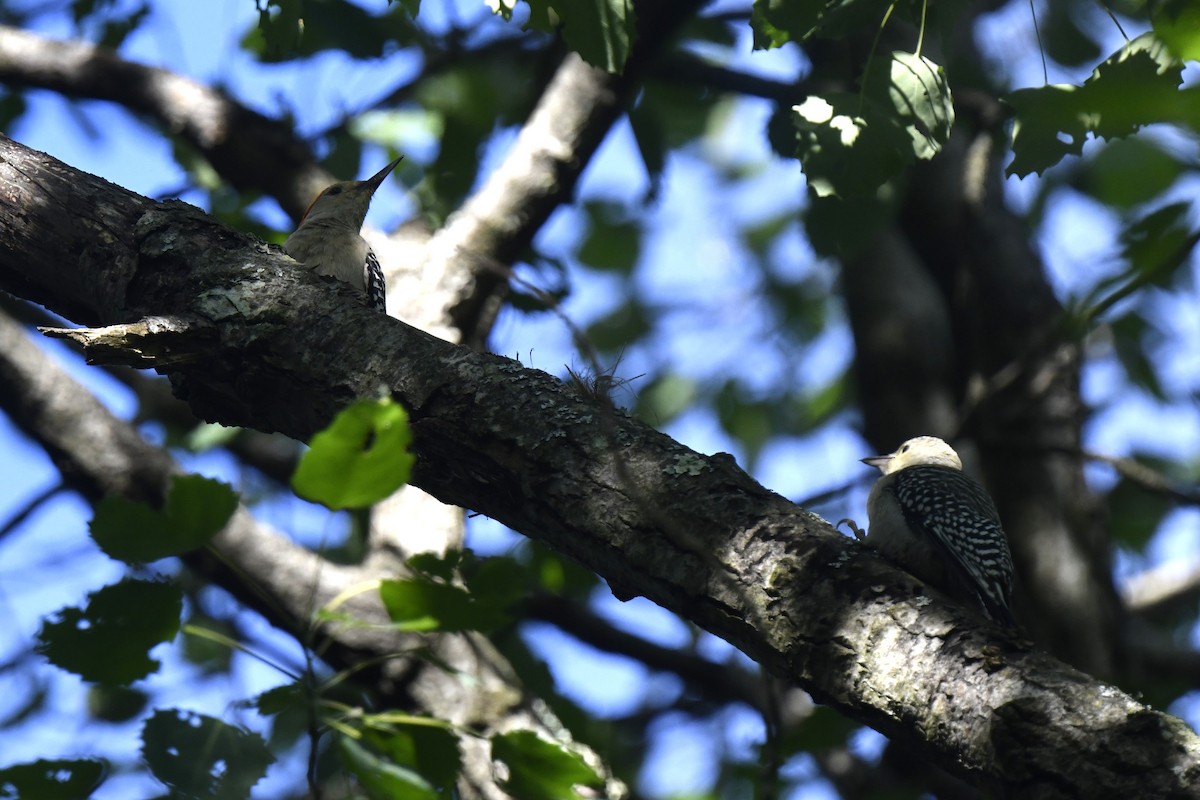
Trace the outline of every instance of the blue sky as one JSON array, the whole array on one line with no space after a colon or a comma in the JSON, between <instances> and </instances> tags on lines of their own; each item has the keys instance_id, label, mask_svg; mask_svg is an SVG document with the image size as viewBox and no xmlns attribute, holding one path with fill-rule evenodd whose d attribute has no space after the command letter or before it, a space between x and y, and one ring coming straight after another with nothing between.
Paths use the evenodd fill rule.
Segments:
<instances>
[{"instance_id":1,"label":"blue sky","mask_svg":"<svg viewBox=\"0 0 1200 800\"><path fill-rule=\"evenodd\" d=\"M677 154L668 165L660 201L648 210L651 235L634 276L646 301L674 309L647 348L626 354L619 374L628 377L666 366L694 379L733 375L764 391L783 382L798 392L814 390L843 370L852 355L847 327L837 319L798 360L784 361L765 324L756 275L734 243L736 228L800 207L805 186L799 165L769 154L760 134L769 107L745 100L697 148ZM303 134L319 133L420 66L401 54L379 63L359 63L331 54L304 65L257 66L237 46L238 39L256 20L253 4L244 0L215 0L205 3L163 3L121 51L126 57L225 85L235 98L270 115L294 111ZM1200 453L1200 414L1185 398L1200 387L1200 274L1194 264L1190 297L1149 296L1174 344L1160 354L1167 383L1184 400L1168 406L1128 389L1101 343L1084 379L1088 400L1102 407L1088 427L1089 446L1117 456L1141 449L1172 456ZM86 536L87 508L71 495L57 495L0 546L0 662L12 656L36 633L42 616L117 578L123 570L94 550ZM31 93L31 111L9 135L75 166L152 197L174 193L187 184L166 140L110 104L81 103L97 136L86 135L69 104L51 93ZM806 439L774 439L757 462L756 477L785 496L803 498L861 477L865 481L840 504L817 510L827 516L865 518L866 470L856 459L868 454L848 415ZM566 693L598 714L623 714L651 692L673 692L672 679L651 675L626 660L597 653L547 626L531 626L528 635ZM705 789L711 776L686 765L712 763L714 746L740 752L761 735L761 725L749 712L735 710L714 724L675 717L659 725L642 789L650 796ZM1114 221L1079 196L1066 196L1051 209L1039 240L1059 296L1067 298L1118 267ZM48 669L44 673L62 725L0 740L1 764L50 755L133 754L139 722L106 729L78 723L86 689L71 677ZM261 729L254 716L229 704L286 679L245 657L227 680L200 676L168 647L156 652L173 668L148 680L147 689L164 694L159 704L176 704ZM503 314L492 342L496 351L558 375L581 363L563 323L550 315ZM537 247L570 263L575 290L564 310L582 325L616 305L612 276L586 269L572 258L583 233L580 212L564 207L538 236ZM642 196L647 184L627 122L612 132L580 185L580 197L631 201ZM0 520L58 480L47 458L0 420ZM1027 14L1017 4L991 20L992 56L1011 66L1025 85L1041 85L1042 73ZM621 603L607 595L596 598L599 611L623 627L669 645L689 636L684 624L644 600ZM274 502L258 510L269 521L309 542L342 534L342 522L298 503ZM1194 559L1200 548L1200 511L1176 512L1157 538L1148 563ZM666 425L667 433L701 452L740 452L710 413L692 411ZM772 255L772 269L834 283L835 273L809 251L796 225ZM134 402L125 390L53 343L41 342L122 416L132 416ZM739 41L735 66L789 78L803 65L791 50L751 54L748 31ZM369 222L389 228L412 213L414 205L393 181L373 204ZM521 540L486 519L471 521L471 544L485 552L503 552ZM238 483L240 478L227 458L208 456L190 459L192 468ZM117 775L97 796L116 798L150 793L153 786ZM418 163L432 156L416 115L410 139L396 144ZM713 164L757 169L755 177L727 191ZM0 716L30 690L0 673ZM74 34L65 17L50 14L39 21L39 32L64 38ZM248 621L290 660L300 651L255 619ZM1027 203L1039 181L1030 177L1007 187L1015 204ZM710 636L704 650L717 660L744 658ZM257 207L266 222L283 228L288 223L276 206L264 201ZM386 156L379 150L367 154L360 177L382 165ZM1176 708L1196 727L1200 713L1191 702ZM500 136L485 161L493 164L511 137ZM259 785L256 796L271 797L274 777ZM1120 569L1131 573L1149 564L1125 559ZM1173 142L1195 159L1195 142ZM442 6L425 2L421 13L434 16ZM1196 197L1198 186L1181 186L1180 196ZM1051 74L1050 81L1079 80L1079 75ZM1093 475L1100 486L1112 477L1098 468ZM816 473L797 466L819 464ZM871 751L871 734L860 745Z\"/></svg>"}]
</instances>

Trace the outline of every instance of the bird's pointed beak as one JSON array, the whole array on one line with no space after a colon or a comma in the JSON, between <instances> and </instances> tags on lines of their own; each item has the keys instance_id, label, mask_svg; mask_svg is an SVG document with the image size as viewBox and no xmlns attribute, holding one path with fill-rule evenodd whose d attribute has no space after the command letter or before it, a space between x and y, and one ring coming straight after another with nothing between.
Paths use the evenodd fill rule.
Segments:
<instances>
[{"instance_id":1,"label":"bird's pointed beak","mask_svg":"<svg viewBox=\"0 0 1200 800\"><path fill-rule=\"evenodd\" d=\"M363 182L371 187L372 193L376 190L397 165L403 160L403 155L386 166L369 179Z\"/></svg>"},{"instance_id":2,"label":"bird's pointed beak","mask_svg":"<svg viewBox=\"0 0 1200 800\"><path fill-rule=\"evenodd\" d=\"M887 455L874 456L861 459L861 463L882 469L891 460L892 455Z\"/></svg>"}]
</instances>

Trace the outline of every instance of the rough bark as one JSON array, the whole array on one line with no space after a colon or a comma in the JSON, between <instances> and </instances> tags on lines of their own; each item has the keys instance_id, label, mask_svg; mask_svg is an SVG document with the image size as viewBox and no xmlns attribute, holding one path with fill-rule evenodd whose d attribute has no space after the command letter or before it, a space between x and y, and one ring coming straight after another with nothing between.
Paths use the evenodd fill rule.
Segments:
<instances>
[{"instance_id":1,"label":"rough bark","mask_svg":"<svg viewBox=\"0 0 1200 800\"><path fill-rule=\"evenodd\" d=\"M704 457L610 408L571 392L550 376L507 359L455 347L367 309L351 291L322 281L183 204L155 204L0 139L0 284L92 325L164 317L186 334L173 342L172 379L197 413L204 418L307 438L353 398L386 392L410 410L418 463L413 482L441 500L485 513L605 576L619 597L645 596L732 643L777 675L983 786L1022 797L1194 797L1200 786L1200 740L1181 723L1037 651L1018 636L997 631L881 561L816 517L757 485L726 457Z\"/></svg>"},{"instance_id":2,"label":"rough bark","mask_svg":"<svg viewBox=\"0 0 1200 800\"><path fill-rule=\"evenodd\" d=\"M464 799L499 800L508 797L497 785L486 737L511 730L530 730L575 750L604 775L606 768L597 753L570 739L562 724L544 704L528 694L508 663L483 636L474 633L428 637L396 631L391 625L377 593L362 588L397 574L372 563L356 566L333 564L258 521L241 506L209 547L182 556L186 565L319 653L326 663L343 670L383 708L399 708L448 721L479 734L480 739L462 738L464 757L459 793ZM159 507L165 502L171 479L182 471L168 453L144 441L135 427L115 417L64 370L46 359L20 326L0 312L0 379L5 387L0 407L24 432L45 448L69 486L93 504L106 495L119 495ZM322 620L314 613L336 601L336 611L357 621L354 625ZM611 780L605 796L623 797L624 788ZM425 658L408 655L427 651Z\"/></svg>"}]
</instances>

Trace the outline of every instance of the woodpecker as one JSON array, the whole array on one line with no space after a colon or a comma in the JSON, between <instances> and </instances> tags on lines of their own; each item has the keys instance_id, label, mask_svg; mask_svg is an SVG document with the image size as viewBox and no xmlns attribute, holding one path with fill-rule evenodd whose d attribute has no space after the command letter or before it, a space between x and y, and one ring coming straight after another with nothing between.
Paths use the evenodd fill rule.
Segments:
<instances>
[{"instance_id":1,"label":"woodpecker","mask_svg":"<svg viewBox=\"0 0 1200 800\"><path fill-rule=\"evenodd\" d=\"M891 454L861 459L864 463L878 468L883 474L870 491L868 502L869 526L866 542L907 571L959 601L979 609L992 620L1010 626L1016 625L1010 607L1013 567L1009 547L995 507L984 488L963 472L960 457L947 443L931 435L909 439Z\"/></svg>"},{"instance_id":2,"label":"woodpecker","mask_svg":"<svg viewBox=\"0 0 1200 800\"><path fill-rule=\"evenodd\" d=\"M288 237L283 246L289 256L321 275L333 276L365 292L370 306L381 312L385 311L385 279L376 255L360 233L373 194L400 161L402 156L389 164L369 179L334 183L319 194L306 211L298 228Z\"/></svg>"}]
</instances>

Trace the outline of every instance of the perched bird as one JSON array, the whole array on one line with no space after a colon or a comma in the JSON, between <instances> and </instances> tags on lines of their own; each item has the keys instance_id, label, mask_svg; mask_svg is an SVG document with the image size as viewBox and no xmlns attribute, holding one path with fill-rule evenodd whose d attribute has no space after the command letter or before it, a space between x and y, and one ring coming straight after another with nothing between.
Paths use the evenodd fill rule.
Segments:
<instances>
[{"instance_id":1,"label":"perched bird","mask_svg":"<svg viewBox=\"0 0 1200 800\"><path fill-rule=\"evenodd\" d=\"M864 463L879 468L883 475L871 490L868 501L869 530L865 540L883 555L918 578L963 603L979 609L992 620L1010 626L1015 624L1010 607L1013 567L1009 547L995 507L985 490L962 470L962 463L956 452L940 438L923 436L908 440L891 454L861 459Z\"/></svg>"},{"instance_id":2,"label":"perched bird","mask_svg":"<svg viewBox=\"0 0 1200 800\"><path fill-rule=\"evenodd\" d=\"M381 312L385 310L386 289L384 276L374 252L360 233L369 206L374 193L400 161L402 156L389 164L369 179L335 183L323 190L310 205L297 229L284 243L284 249L292 258L321 275L329 275L348 283L366 294L370 306Z\"/></svg>"}]
</instances>

